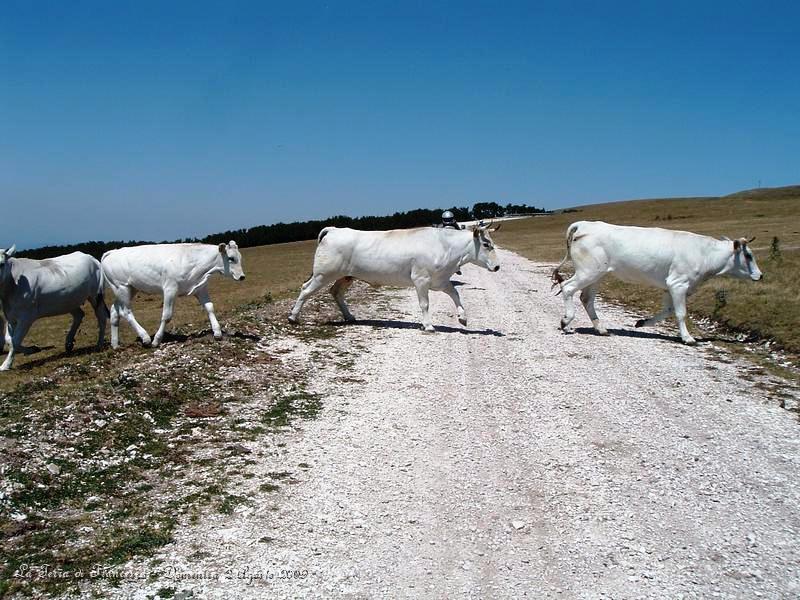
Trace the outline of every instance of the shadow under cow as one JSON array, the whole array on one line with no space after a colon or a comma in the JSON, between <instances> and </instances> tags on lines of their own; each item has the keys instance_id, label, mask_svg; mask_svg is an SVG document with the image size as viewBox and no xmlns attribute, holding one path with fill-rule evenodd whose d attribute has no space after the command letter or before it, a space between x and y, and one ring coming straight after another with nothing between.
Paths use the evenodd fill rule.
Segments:
<instances>
[{"instance_id":1,"label":"shadow under cow","mask_svg":"<svg viewBox=\"0 0 800 600\"><path fill-rule=\"evenodd\" d=\"M325 324L336 326L361 326L391 329L409 329L422 330L422 325L418 322L414 322L394 320L384 320L369 319L365 320L358 320L349 322L345 321L331 321ZM505 337L504 333L488 328L483 330L479 330L459 328L442 325L437 325L435 328L436 332L447 333L456 333L464 335L479 335L499 337Z\"/></svg>"}]
</instances>

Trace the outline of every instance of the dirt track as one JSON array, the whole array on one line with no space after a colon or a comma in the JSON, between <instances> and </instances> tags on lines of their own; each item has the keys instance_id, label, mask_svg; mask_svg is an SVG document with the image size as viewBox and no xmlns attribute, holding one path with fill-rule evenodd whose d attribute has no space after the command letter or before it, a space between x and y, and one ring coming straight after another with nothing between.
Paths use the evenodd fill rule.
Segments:
<instances>
[{"instance_id":1,"label":"dirt track","mask_svg":"<svg viewBox=\"0 0 800 600\"><path fill-rule=\"evenodd\" d=\"M182 598L191 589L195 598L408 597L540 598L545 597L797 597L800 592L800 450L797 416L766 396L763 376L750 377L747 363L723 357L711 347L689 348L676 343L673 330L632 330L636 316L599 304L613 337L592 336L585 313L578 315L576 334L566 335L556 329L562 304L551 296L547 267L501 251L502 270L496 274L465 267L460 290L471 323L462 332L446 295L432 294L432 311L438 334L421 333L414 291L386 291L373 306L350 305L357 319L377 319L346 327L334 343L367 347L349 373L323 367L315 376L314 390L324 396L324 410L315 418L266 448L253 469L265 482L267 473L290 470L297 484L261 494L261 501L230 516L212 514L195 526L184 526L159 557L184 578L206 576L205 581L175 580L166 575L144 587L133 582L116 589L117 596L144 598L172 586ZM288 367L308 364L308 348L288 339L282 356ZM301 571L301 579L280 580L281 569Z\"/></svg>"}]
</instances>

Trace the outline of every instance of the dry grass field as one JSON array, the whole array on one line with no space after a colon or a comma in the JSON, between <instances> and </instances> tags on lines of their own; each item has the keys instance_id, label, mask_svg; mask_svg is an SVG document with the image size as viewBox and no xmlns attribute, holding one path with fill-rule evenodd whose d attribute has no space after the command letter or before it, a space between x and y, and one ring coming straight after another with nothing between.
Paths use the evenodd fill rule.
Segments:
<instances>
[{"instance_id":1,"label":"dry grass field","mask_svg":"<svg viewBox=\"0 0 800 600\"><path fill-rule=\"evenodd\" d=\"M628 201L579 207L576 211L507 222L496 236L497 243L534 260L559 262L565 254L565 231L570 223L580 220L602 220L616 224L645 226L684 230L715 236L756 237L752 247L765 279L757 283L718 278L704 285L689 301L689 309L693 315L713 318L736 330L749 331L773 339L787 350L800 353L800 211L800 185L786 188L761 189L720 197ZM608 300L627 304L642 310L643 314L659 310L661 291L619 282L610 277L604 281L600 294ZM771 255L772 238L778 238L779 256Z\"/></svg>"}]
</instances>

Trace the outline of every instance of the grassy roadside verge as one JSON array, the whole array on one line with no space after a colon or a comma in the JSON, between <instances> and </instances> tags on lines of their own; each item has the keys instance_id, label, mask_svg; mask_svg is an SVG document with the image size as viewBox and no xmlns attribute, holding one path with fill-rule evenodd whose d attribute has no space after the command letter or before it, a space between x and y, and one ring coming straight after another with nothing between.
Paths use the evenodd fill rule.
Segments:
<instances>
[{"instance_id":1,"label":"grassy roadside verge","mask_svg":"<svg viewBox=\"0 0 800 600\"><path fill-rule=\"evenodd\" d=\"M134 556L150 556L171 540L175 526L193 522L210 511L228 515L253 503L255 498L234 492L241 481L257 477L252 470L264 441L315 416L325 402L306 390L306 368L287 365L281 352L269 350L295 341L310 347L316 362L347 360L323 349L340 330L320 324L313 312L334 310L327 302L309 306L309 326L291 327L286 321L293 294L310 270L313 243L251 249L247 283L218 281L214 299L227 336L219 343L209 337L203 313L177 318L169 342L157 349L141 348L127 331L121 350L79 351L66 357L55 351L34 354L0 379L0 597L76 594L85 597L93 595L92 573L110 573ZM138 309L152 329L160 311L160 301L143 301ZM285 483L269 480L261 493L277 492ZM94 336L88 318L83 335ZM39 333L48 334L48 322Z\"/></svg>"}]
</instances>

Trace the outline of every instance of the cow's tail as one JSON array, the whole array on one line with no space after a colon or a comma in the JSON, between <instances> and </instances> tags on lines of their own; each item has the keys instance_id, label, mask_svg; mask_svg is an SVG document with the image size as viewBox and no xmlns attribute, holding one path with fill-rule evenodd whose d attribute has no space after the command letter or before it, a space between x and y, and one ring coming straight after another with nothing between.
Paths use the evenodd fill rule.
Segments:
<instances>
[{"instance_id":1,"label":"cow's tail","mask_svg":"<svg viewBox=\"0 0 800 600\"><path fill-rule=\"evenodd\" d=\"M97 293L95 299L96 306L102 306L107 318L110 318L110 312L105 302L105 298L104 294L106 283L106 278L105 273L102 267L102 263L98 261L99 277L99 288Z\"/></svg>"},{"instance_id":2,"label":"cow's tail","mask_svg":"<svg viewBox=\"0 0 800 600\"><path fill-rule=\"evenodd\" d=\"M573 223L568 229L566 235L566 245L567 247L565 256L557 267L553 271L551 278L553 283L551 289L555 288L557 284L559 287L565 281L564 276L560 273L560 269L571 259L571 246L576 232L578 228L578 223ZM556 295L560 294L562 290L560 289Z\"/></svg>"},{"instance_id":3,"label":"cow's tail","mask_svg":"<svg viewBox=\"0 0 800 600\"><path fill-rule=\"evenodd\" d=\"M336 227L330 226L322 229L319 234L317 240L318 240L318 244L322 242L325 236L333 229Z\"/></svg>"}]
</instances>

